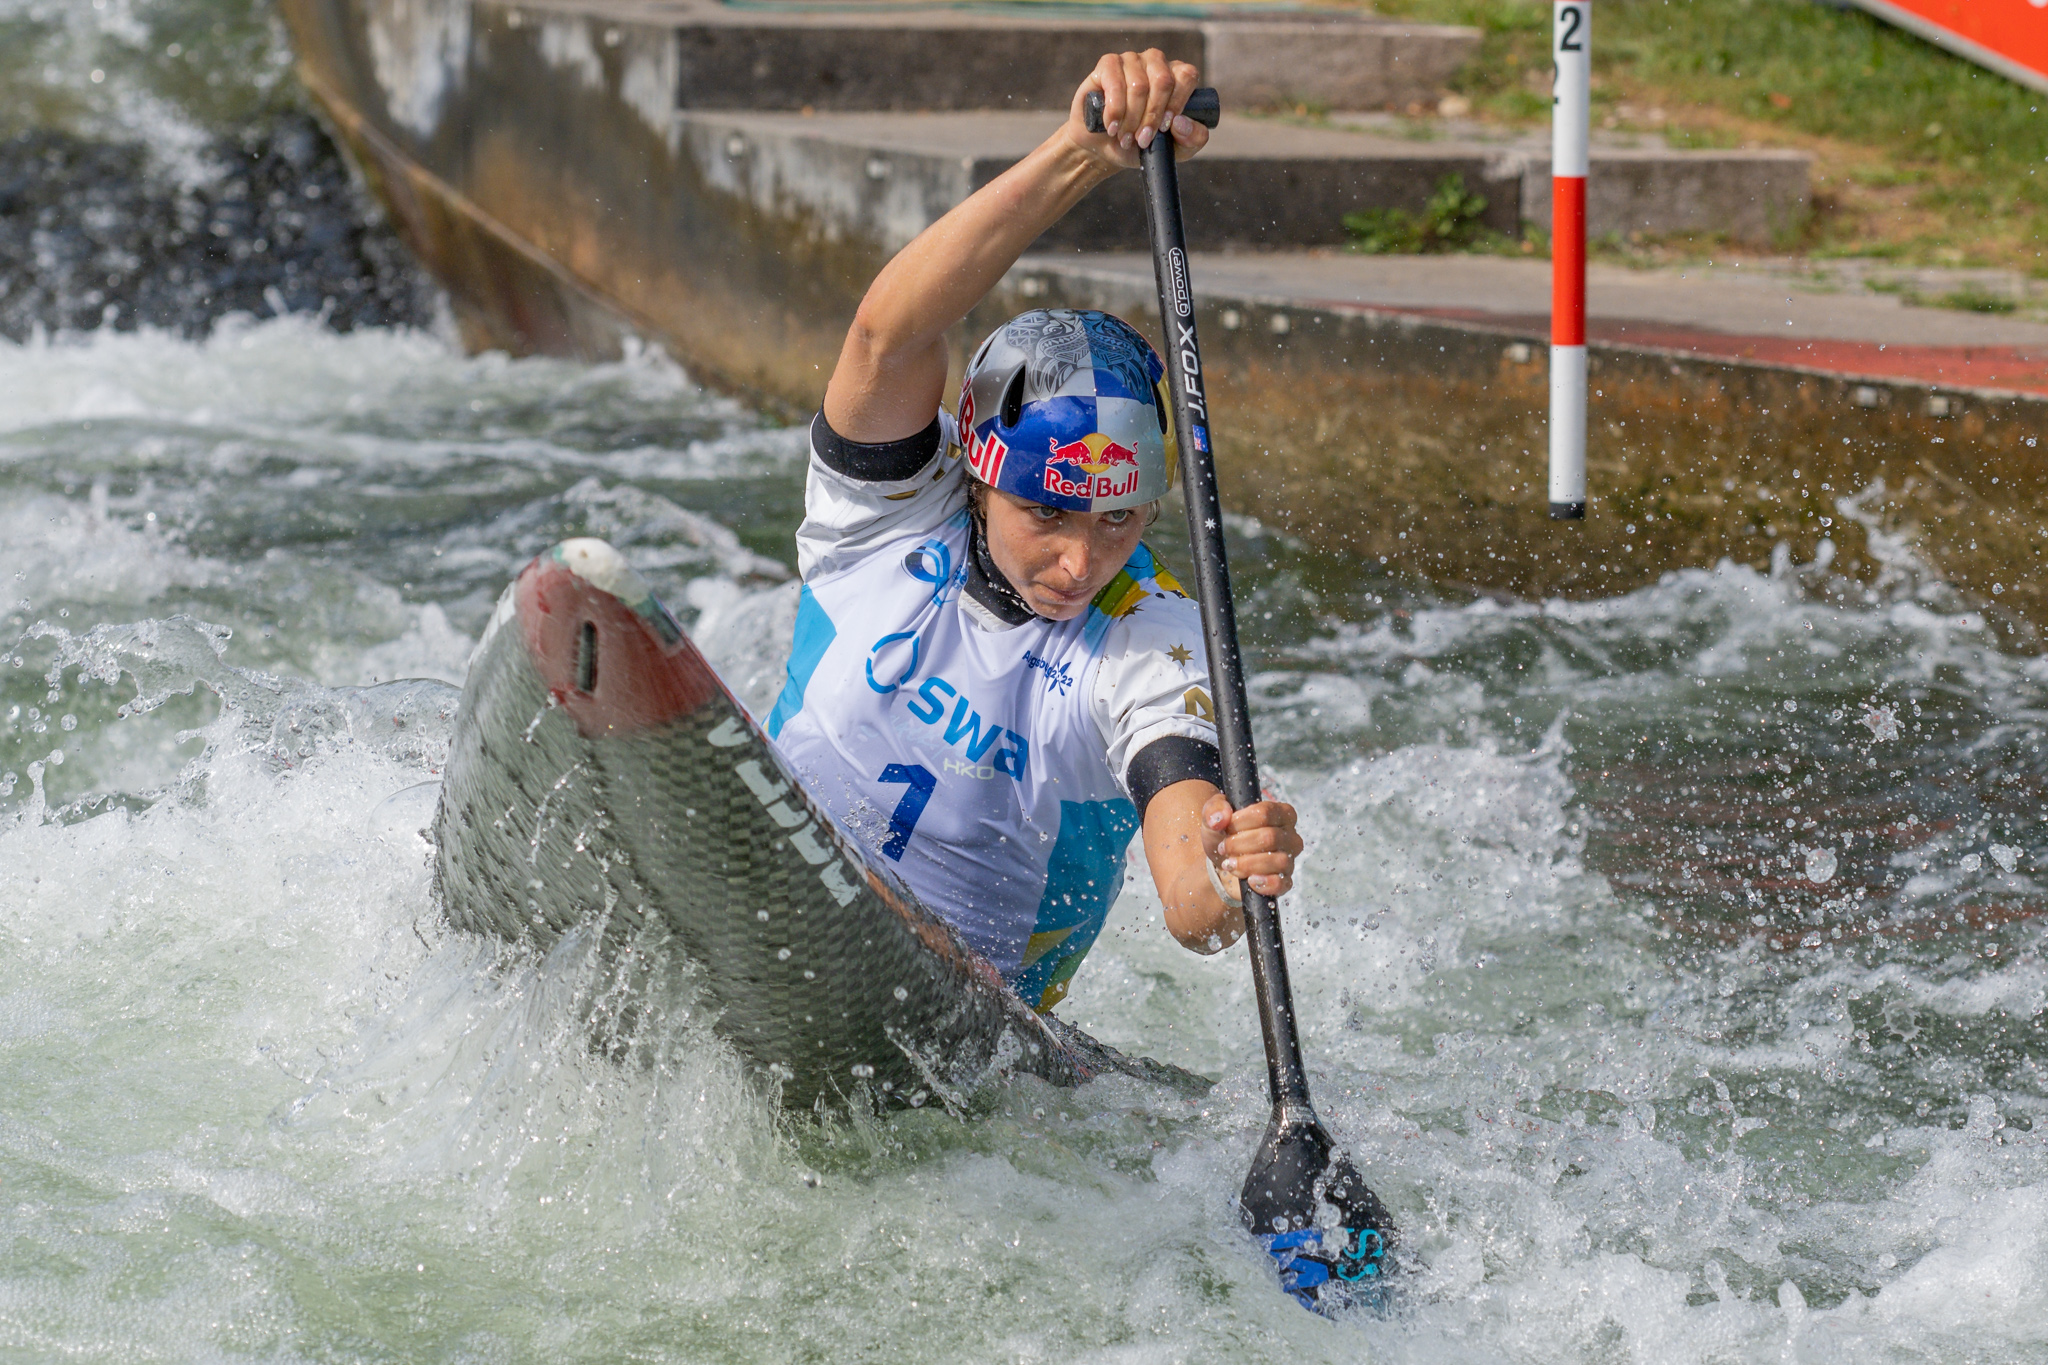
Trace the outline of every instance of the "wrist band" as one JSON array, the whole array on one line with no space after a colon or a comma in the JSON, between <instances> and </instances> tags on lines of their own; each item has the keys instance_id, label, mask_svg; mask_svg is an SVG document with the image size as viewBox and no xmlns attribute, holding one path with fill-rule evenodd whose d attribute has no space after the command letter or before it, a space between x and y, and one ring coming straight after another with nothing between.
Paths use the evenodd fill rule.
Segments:
<instances>
[{"instance_id":1,"label":"wrist band","mask_svg":"<svg viewBox=\"0 0 2048 1365\"><path fill-rule=\"evenodd\" d=\"M1240 910L1244 909L1242 898L1242 879L1240 879L1240 892L1235 897L1226 889L1214 863L1205 859L1205 866L1212 886L1225 905L1231 908Z\"/></svg>"}]
</instances>

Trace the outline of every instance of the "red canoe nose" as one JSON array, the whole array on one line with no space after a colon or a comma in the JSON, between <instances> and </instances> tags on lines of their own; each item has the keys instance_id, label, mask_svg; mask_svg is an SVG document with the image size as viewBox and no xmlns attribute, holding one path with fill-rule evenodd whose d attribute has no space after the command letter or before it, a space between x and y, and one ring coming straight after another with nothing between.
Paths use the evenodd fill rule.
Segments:
<instances>
[{"instance_id":1,"label":"red canoe nose","mask_svg":"<svg viewBox=\"0 0 2048 1365\"><path fill-rule=\"evenodd\" d=\"M640 614L612 594L587 581L550 554L539 556L522 571L514 586L517 620L535 667L556 702L566 710L586 738L629 734L662 725L707 703L723 690L717 677L686 638L667 643Z\"/></svg>"}]
</instances>

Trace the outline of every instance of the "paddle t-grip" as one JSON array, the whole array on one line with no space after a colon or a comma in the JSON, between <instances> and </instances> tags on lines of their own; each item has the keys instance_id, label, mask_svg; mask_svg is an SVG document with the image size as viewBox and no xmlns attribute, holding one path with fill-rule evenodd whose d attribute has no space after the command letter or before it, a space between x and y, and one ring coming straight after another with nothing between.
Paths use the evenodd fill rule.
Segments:
<instances>
[{"instance_id":1,"label":"paddle t-grip","mask_svg":"<svg viewBox=\"0 0 2048 1365\"><path fill-rule=\"evenodd\" d=\"M1220 116L1220 100L1215 88L1201 87L1191 92L1182 113L1191 120L1213 129L1217 126ZM1098 91L1090 91L1084 98L1084 124L1088 132L1099 134L1105 132L1103 95Z\"/></svg>"}]
</instances>

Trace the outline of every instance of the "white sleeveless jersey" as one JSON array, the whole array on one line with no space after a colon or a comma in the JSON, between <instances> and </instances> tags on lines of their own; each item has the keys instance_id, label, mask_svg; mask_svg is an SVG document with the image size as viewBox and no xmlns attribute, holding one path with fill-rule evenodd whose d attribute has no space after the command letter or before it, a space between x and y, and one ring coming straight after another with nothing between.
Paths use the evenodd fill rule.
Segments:
<instances>
[{"instance_id":1,"label":"white sleeveless jersey","mask_svg":"<svg viewBox=\"0 0 2048 1365\"><path fill-rule=\"evenodd\" d=\"M971 537L964 470L951 417L943 413L940 453L908 480L868 483L839 474L812 452L798 552L803 585L786 683L766 730L812 793L848 832L891 861L919 897L950 920L1032 1005L1044 1011L1062 998L1122 884L1124 855L1140 819L1124 783L1127 764L1149 744L1171 735L1215 743L1198 610L1143 545L1080 619L1009 625L964 594Z\"/></svg>"}]
</instances>

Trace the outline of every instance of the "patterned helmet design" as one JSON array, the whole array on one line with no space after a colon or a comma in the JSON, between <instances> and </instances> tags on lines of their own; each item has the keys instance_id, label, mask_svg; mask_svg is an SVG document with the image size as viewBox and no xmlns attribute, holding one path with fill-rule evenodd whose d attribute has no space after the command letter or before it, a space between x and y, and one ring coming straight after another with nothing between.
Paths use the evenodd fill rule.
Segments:
<instances>
[{"instance_id":1,"label":"patterned helmet design","mask_svg":"<svg viewBox=\"0 0 2048 1365\"><path fill-rule=\"evenodd\" d=\"M984 483L1035 503L1078 511L1106 511L1141 506L1161 498L1168 490L1174 443L1163 384L1164 366L1150 345L1131 325L1102 311L1036 310L1019 315L989 337L969 363L956 413L971 472Z\"/></svg>"}]
</instances>

